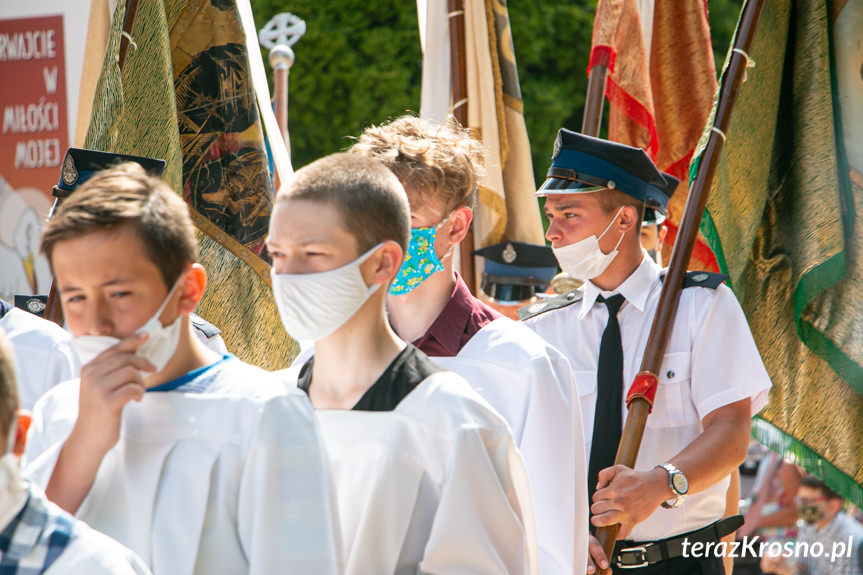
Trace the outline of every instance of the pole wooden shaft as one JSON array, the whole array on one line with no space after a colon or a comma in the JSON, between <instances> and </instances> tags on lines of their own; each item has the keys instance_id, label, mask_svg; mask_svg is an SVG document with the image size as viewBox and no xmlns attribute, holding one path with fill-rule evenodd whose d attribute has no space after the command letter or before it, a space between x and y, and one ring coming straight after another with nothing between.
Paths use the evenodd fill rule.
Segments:
<instances>
[{"instance_id":1,"label":"pole wooden shaft","mask_svg":"<svg viewBox=\"0 0 863 575\"><path fill-rule=\"evenodd\" d=\"M451 47L450 55L451 69L451 91L453 107L453 115L464 127L468 127L467 90L465 52L465 29L463 0L448 0L450 41Z\"/></svg>"},{"instance_id":2,"label":"pole wooden shaft","mask_svg":"<svg viewBox=\"0 0 863 575\"><path fill-rule=\"evenodd\" d=\"M607 81L608 71L607 64L596 64L591 68L585 104L581 133L595 137L599 137L601 128L601 124L604 102L604 95Z\"/></svg>"},{"instance_id":3,"label":"pole wooden shaft","mask_svg":"<svg viewBox=\"0 0 863 575\"><path fill-rule=\"evenodd\" d=\"M656 314L652 325L640 371L659 373L667 344L676 314L683 283L690 258L697 236L713 178L724 143L736 97L746 73L749 51L752 44L765 0L748 0L744 7L729 66L722 79L713 130L710 135L684 209L678 236L673 249L668 271L664 281ZM634 468L650 407L646 399L636 398L631 403L614 463ZM620 525L598 528L597 537L603 547L607 557L611 556ZM611 570L600 570L601 575L607 574Z\"/></svg>"},{"instance_id":4,"label":"pole wooden shaft","mask_svg":"<svg viewBox=\"0 0 863 575\"><path fill-rule=\"evenodd\" d=\"M121 36L118 57L118 66L122 75L130 43L129 39L131 36L138 8L138 0L127 0L125 14L124 13L123 31L125 34Z\"/></svg>"},{"instance_id":5,"label":"pole wooden shaft","mask_svg":"<svg viewBox=\"0 0 863 575\"><path fill-rule=\"evenodd\" d=\"M463 0L448 0L451 66L451 94L453 106L452 112L456 120L464 127L468 127L467 85L465 55L465 25ZM461 274L471 293L475 294L477 287L473 252L474 246L474 228L471 223L459 249L461 268Z\"/></svg>"},{"instance_id":6,"label":"pole wooden shaft","mask_svg":"<svg viewBox=\"0 0 863 575\"><path fill-rule=\"evenodd\" d=\"M275 115L283 137L287 137L288 105L288 80L289 70L285 67L274 69L275 103Z\"/></svg>"}]
</instances>

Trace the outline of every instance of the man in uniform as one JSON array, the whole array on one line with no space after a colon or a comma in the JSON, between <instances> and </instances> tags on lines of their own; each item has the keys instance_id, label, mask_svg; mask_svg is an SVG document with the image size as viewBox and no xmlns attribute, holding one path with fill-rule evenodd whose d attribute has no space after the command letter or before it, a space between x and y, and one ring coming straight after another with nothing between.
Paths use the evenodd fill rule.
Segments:
<instances>
[{"instance_id":1,"label":"man in uniform","mask_svg":"<svg viewBox=\"0 0 863 575\"><path fill-rule=\"evenodd\" d=\"M688 273L659 376L658 390L634 470L613 463L625 415L624 388L638 374L662 288L663 272L640 246L640 226L645 206L663 210L678 181L658 171L643 150L560 130L548 176L537 195L546 197L545 210L550 224L546 235L564 272L586 281L580 289L527 306L522 315L528 326L568 356L575 372L589 460L588 487L592 500L591 523L595 527L620 523L619 541L610 562L614 568L633 568L636 573L725 573L721 557L687 557L683 543L714 542L736 527L739 520L719 520L723 515L730 474L746 457L751 416L764 406L770 382L738 302L719 274ZM588 574L609 563L596 539L591 536Z\"/></svg>"}]
</instances>

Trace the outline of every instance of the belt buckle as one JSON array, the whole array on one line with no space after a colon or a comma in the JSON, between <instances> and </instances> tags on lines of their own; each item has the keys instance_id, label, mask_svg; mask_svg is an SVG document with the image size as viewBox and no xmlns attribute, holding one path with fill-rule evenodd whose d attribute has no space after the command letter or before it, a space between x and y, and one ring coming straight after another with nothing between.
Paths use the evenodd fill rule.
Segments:
<instances>
[{"instance_id":1,"label":"belt buckle","mask_svg":"<svg viewBox=\"0 0 863 575\"><path fill-rule=\"evenodd\" d=\"M617 554L618 558L615 562L616 566L622 569L630 569L641 568L649 565L647 558L647 546L635 546L637 547L632 547L620 549ZM626 564L621 563L620 560L623 556L623 554L628 552L635 553L640 553L640 563Z\"/></svg>"}]
</instances>

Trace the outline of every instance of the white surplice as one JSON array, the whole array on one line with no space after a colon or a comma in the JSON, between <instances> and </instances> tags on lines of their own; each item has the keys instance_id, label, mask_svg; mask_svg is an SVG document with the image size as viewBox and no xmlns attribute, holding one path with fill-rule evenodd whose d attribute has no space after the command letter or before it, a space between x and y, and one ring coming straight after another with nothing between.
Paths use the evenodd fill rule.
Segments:
<instances>
[{"instance_id":1,"label":"white surplice","mask_svg":"<svg viewBox=\"0 0 863 575\"><path fill-rule=\"evenodd\" d=\"M392 411L316 410L337 496L345 570L348 575L415 574L532 574L538 572L535 526L526 471L506 422L458 375L441 371L424 378ZM282 373L289 387L296 385L298 366Z\"/></svg>"},{"instance_id":2,"label":"white surplice","mask_svg":"<svg viewBox=\"0 0 863 575\"><path fill-rule=\"evenodd\" d=\"M587 564L588 521L587 474L581 418L575 383L568 359L523 325L506 318L498 318L480 329L454 357L431 357L435 363L462 376L509 424L528 471L536 516L540 558L540 570L543 575L571 575L574 565L581 567Z\"/></svg>"},{"instance_id":3,"label":"white surplice","mask_svg":"<svg viewBox=\"0 0 863 575\"><path fill-rule=\"evenodd\" d=\"M131 402L124 407L120 440L103 459L92 487L76 516L134 550L157 575L211 574L340 573L339 545L335 542L335 511L330 502L324 457L310 404L304 394L296 389L286 394L284 386L270 374L227 355L218 363L175 380L175 390L146 393L141 403ZM37 403L23 473L44 488L49 480L61 448L77 418L79 381L73 380L56 386Z\"/></svg>"},{"instance_id":4,"label":"white surplice","mask_svg":"<svg viewBox=\"0 0 863 575\"><path fill-rule=\"evenodd\" d=\"M16 363L19 397L19 402L22 409L32 409L38 399L53 386L78 375L79 364L71 345L72 335L56 324L21 309L14 308L0 318L0 326L11 344Z\"/></svg>"}]
</instances>

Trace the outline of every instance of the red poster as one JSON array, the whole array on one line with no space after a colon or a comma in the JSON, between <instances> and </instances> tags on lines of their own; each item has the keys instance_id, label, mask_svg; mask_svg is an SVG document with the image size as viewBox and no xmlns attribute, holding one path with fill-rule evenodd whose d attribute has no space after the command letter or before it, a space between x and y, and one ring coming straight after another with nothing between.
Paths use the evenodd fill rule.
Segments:
<instances>
[{"instance_id":1,"label":"red poster","mask_svg":"<svg viewBox=\"0 0 863 575\"><path fill-rule=\"evenodd\" d=\"M49 194L51 187L57 183L61 164L68 143L65 59L62 15L19 19L0 20L0 123L0 174L13 189L34 188Z\"/></svg>"},{"instance_id":2,"label":"red poster","mask_svg":"<svg viewBox=\"0 0 863 575\"><path fill-rule=\"evenodd\" d=\"M0 20L0 297L10 302L16 294L47 294L51 283L50 268L45 258L39 254L40 234L51 203L51 188L57 183L64 154L68 144L66 74L63 28L63 16L51 16Z\"/></svg>"}]
</instances>

